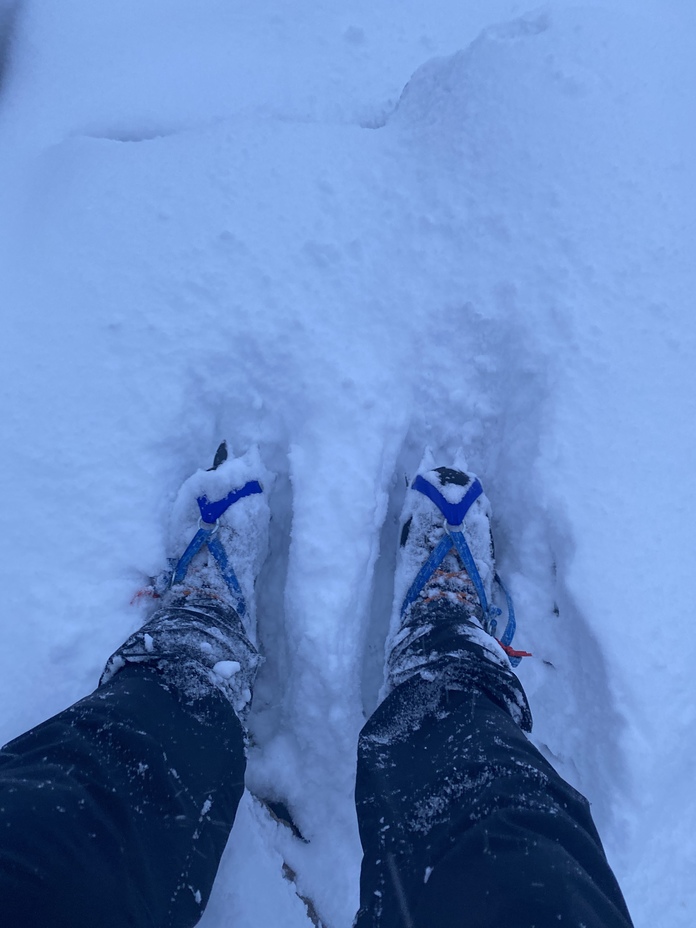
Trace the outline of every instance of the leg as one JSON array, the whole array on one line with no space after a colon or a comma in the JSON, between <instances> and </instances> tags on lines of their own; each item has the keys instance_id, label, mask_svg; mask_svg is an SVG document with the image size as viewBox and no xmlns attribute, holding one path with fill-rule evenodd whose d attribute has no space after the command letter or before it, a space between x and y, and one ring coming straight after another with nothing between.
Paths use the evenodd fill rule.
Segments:
<instances>
[{"instance_id":1,"label":"leg","mask_svg":"<svg viewBox=\"0 0 696 928\"><path fill-rule=\"evenodd\" d=\"M229 461L223 443L211 471L199 471L185 483L177 499L172 529L174 549L185 553L158 582L161 607L109 660L99 690L0 750L0 908L3 926L50 925L56 928L189 928L197 923L205 907L244 787L244 723L260 658L255 645L254 582L266 552L269 511L257 476L264 471L256 454Z\"/></svg>"},{"instance_id":2,"label":"leg","mask_svg":"<svg viewBox=\"0 0 696 928\"><path fill-rule=\"evenodd\" d=\"M629 928L631 922L619 888L608 865L585 799L565 783L523 735L533 724L526 697L510 665L512 622L499 642L494 636L496 610L491 604L496 576L490 527L490 507L477 478L457 469L423 467L407 496L395 584L397 609L387 643L386 697L361 732L355 800L364 852L357 928L539 928L560 924L575 928Z\"/></svg>"},{"instance_id":3,"label":"leg","mask_svg":"<svg viewBox=\"0 0 696 928\"><path fill-rule=\"evenodd\" d=\"M513 673L488 661L479 645L446 635L457 620L457 606L432 604L429 619L438 622L438 633L419 643L434 656L456 648L460 653L456 661L435 657L430 668L433 679L420 672L395 688L367 723L360 738L356 797L361 837L365 853L361 877L361 907L357 928L451 928L455 926L537 928L558 924L581 928L628 928L631 923L622 895L605 857L585 799L564 782L526 738L510 714L511 696L519 685Z\"/></svg>"},{"instance_id":4,"label":"leg","mask_svg":"<svg viewBox=\"0 0 696 928\"><path fill-rule=\"evenodd\" d=\"M242 727L227 699L212 686L197 699L187 700L153 668L128 666L95 693L7 745L0 753L0 804L3 839L0 845L0 903L7 928L46 925L76 928L166 925L178 928L195 925L205 907L244 786L245 757Z\"/></svg>"}]
</instances>

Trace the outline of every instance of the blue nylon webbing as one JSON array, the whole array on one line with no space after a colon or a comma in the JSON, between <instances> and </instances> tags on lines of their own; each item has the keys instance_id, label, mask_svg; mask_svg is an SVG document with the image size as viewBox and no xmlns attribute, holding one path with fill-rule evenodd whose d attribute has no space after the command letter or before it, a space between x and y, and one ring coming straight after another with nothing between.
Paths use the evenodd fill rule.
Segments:
<instances>
[{"instance_id":1,"label":"blue nylon webbing","mask_svg":"<svg viewBox=\"0 0 696 928\"><path fill-rule=\"evenodd\" d=\"M509 592L496 572L495 579L504 594L506 601L508 616L506 627L504 632L500 639L501 643L506 646L511 646L516 630L516 620L514 606L512 598ZM516 656L508 655L510 662L513 667L517 666L521 662L521 658Z\"/></svg>"},{"instance_id":2,"label":"blue nylon webbing","mask_svg":"<svg viewBox=\"0 0 696 928\"><path fill-rule=\"evenodd\" d=\"M483 612L484 622L488 624L491 635L495 632L497 623L495 617L501 614L501 610L496 606L488 604L482 580L470 549L462 531L453 531L445 533L420 570L409 589L401 608L401 616L414 603L428 582L450 551L454 547L476 590ZM411 488L421 493L431 500L443 514L449 525L460 526L470 508L483 491L480 482L476 479L458 504L450 504L437 489L420 475L416 476ZM502 645L510 646L516 630L516 623L513 600L497 573L494 578L505 596L508 616L505 629L499 640ZM511 666L517 666L520 662L521 658L509 656Z\"/></svg>"},{"instance_id":3,"label":"blue nylon webbing","mask_svg":"<svg viewBox=\"0 0 696 928\"><path fill-rule=\"evenodd\" d=\"M182 583L192 560L207 542L210 537L213 533L213 529L207 529L199 528L196 534L182 556L177 563L172 576L172 583Z\"/></svg>"},{"instance_id":4,"label":"blue nylon webbing","mask_svg":"<svg viewBox=\"0 0 696 928\"><path fill-rule=\"evenodd\" d=\"M246 612L246 604L237 578L230 564L224 547L218 537L214 536L208 543L208 547L218 564L222 576L230 590L236 598L237 602L235 608L240 617L244 616Z\"/></svg>"},{"instance_id":5,"label":"blue nylon webbing","mask_svg":"<svg viewBox=\"0 0 696 928\"><path fill-rule=\"evenodd\" d=\"M489 612L489 608L482 580L470 549L462 532L459 531L451 533L451 537L454 544L460 557L461 561L474 585L482 608L484 617L488 620Z\"/></svg>"},{"instance_id":6,"label":"blue nylon webbing","mask_svg":"<svg viewBox=\"0 0 696 928\"><path fill-rule=\"evenodd\" d=\"M259 482L255 480L249 481L242 487L234 490L221 500L210 502L205 494L197 499L201 515L204 522L211 524L216 522L227 510L232 505L239 500L250 495L259 494L263 492L262 488Z\"/></svg>"},{"instance_id":7,"label":"blue nylon webbing","mask_svg":"<svg viewBox=\"0 0 696 928\"><path fill-rule=\"evenodd\" d=\"M446 533L431 553L428 559L421 568L413 582L408 592L401 609L401 615L403 616L408 607L417 599L422 590L452 548L451 537Z\"/></svg>"},{"instance_id":8,"label":"blue nylon webbing","mask_svg":"<svg viewBox=\"0 0 696 928\"><path fill-rule=\"evenodd\" d=\"M222 577L236 600L235 609L242 618L246 612L246 605L239 582L230 563L224 546L216 534L217 530L216 522L234 503L247 496L264 492L258 481L249 481L241 488L232 491L221 500L210 502L205 494L197 500L203 522L210 524L210 528L200 527L172 571L171 585L182 583L193 560L202 548L206 545L217 563Z\"/></svg>"},{"instance_id":9,"label":"blue nylon webbing","mask_svg":"<svg viewBox=\"0 0 696 928\"><path fill-rule=\"evenodd\" d=\"M440 491L419 474L415 479L411 488L416 491L420 492L432 501L444 515L448 523L453 526L458 526L462 524L467 513L473 504L483 492L479 479L474 480L462 499L456 505L447 501Z\"/></svg>"}]
</instances>

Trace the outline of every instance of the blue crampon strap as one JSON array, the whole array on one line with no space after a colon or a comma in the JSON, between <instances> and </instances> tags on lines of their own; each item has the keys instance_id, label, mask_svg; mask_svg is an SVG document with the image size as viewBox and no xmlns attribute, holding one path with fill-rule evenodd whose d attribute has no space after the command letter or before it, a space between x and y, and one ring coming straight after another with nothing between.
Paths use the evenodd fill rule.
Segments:
<instances>
[{"instance_id":1,"label":"blue crampon strap","mask_svg":"<svg viewBox=\"0 0 696 928\"><path fill-rule=\"evenodd\" d=\"M213 535L214 530L212 527L208 529L199 528L196 534L177 563L173 571L171 583L181 583L185 577L192 560Z\"/></svg>"},{"instance_id":2,"label":"blue crampon strap","mask_svg":"<svg viewBox=\"0 0 696 928\"><path fill-rule=\"evenodd\" d=\"M217 521L234 503L247 496L264 492L258 481L248 481L243 488L234 490L221 500L210 502L205 495L197 499L202 521L211 527L200 527L174 568L172 573L171 584L183 583L191 563L200 550L206 545L217 563L222 577L236 600L235 609L242 618L246 612L246 605L239 582L229 561L226 550L217 535L218 528Z\"/></svg>"},{"instance_id":3,"label":"blue crampon strap","mask_svg":"<svg viewBox=\"0 0 696 928\"><path fill-rule=\"evenodd\" d=\"M466 571L474 585L483 611L484 617L488 623L490 610L482 580L470 549L467 543L462 531L455 531L450 533L450 536L462 563Z\"/></svg>"},{"instance_id":4,"label":"blue crampon strap","mask_svg":"<svg viewBox=\"0 0 696 928\"><path fill-rule=\"evenodd\" d=\"M237 600L235 608L241 619L246 614L246 606L241 588L237 578L230 564L224 547L219 539L214 536L208 541L208 547L219 566L220 572L228 587L235 596Z\"/></svg>"},{"instance_id":5,"label":"blue crampon strap","mask_svg":"<svg viewBox=\"0 0 696 928\"><path fill-rule=\"evenodd\" d=\"M421 568L413 582L404 600L401 610L401 616L403 616L408 608L416 601L423 589L449 552L452 547L451 537L446 533L431 553L428 559Z\"/></svg>"},{"instance_id":6,"label":"blue crampon strap","mask_svg":"<svg viewBox=\"0 0 696 928\"><path fill-rule=\"evenodd\" d=\"M411 488L416 491L420 492L432 501L443 514L450 525L455 527L462 524L467 513L473 504L483 492L480 481L475 479L460 502L453 504L447 501L440 491L419 474L415 479Z\"/></svg>"},{"instance_id":7,"label":"blue crampon strap","mask_svg":"<svg viewBox=\"0 0 696 928\"><path fill-rule=\"evenodd\" d=\"M509 592L496 571L495 580L505 596L507 611L507 622L506 627L500 639L500 643L505 647L510 647L516 631L516 620L514 606L512 598ZM514 667L518 666L521 661L521 656L507 654L511 664Z\"/></svg>"},{"instance_id":8,"label":"blue crampon strap","mask_svg":"<svg viewBox=\"0 0 696 928\"><path fill-rule=\"evenodd\" d=\"M259 494L263 492L262 488L259 482L255 480L247 482L242 488L231 491L227 496L220 500L214 502L210 502L206 495L199 497L197 501L201 515L203 521L210 524L214 523L226 512L228 508L239 500L247 496L255 494Z\"/></svg>"},{"instance_id":9,"label":"blue crampon strap","mask_svg":"<svg viewBox=\"0 0 696 928\"><path fill-rule=\"evenodd\" d=\"M495 635L497 624L496 617L502 614L497 606L488 603L481 577L468 544L462 531L449 528L445 533L415 578L402 604L401 615L415 602L430 579L454 547L475 588L482 608L484 625L491 635ZM451 527L461 526L470 508L483 492L480 482L476 478L460 502L456 504L449 503L437 489L419 474L412 484L412 489L422 493L438 507ZM498 642L505 648L510 648L516 629L516 622L513 601L497 572L494 578L504 595L507 609L507 624ZM520 663L521 657L507 654L513 668Z\"/></svg>"}]
</instances>

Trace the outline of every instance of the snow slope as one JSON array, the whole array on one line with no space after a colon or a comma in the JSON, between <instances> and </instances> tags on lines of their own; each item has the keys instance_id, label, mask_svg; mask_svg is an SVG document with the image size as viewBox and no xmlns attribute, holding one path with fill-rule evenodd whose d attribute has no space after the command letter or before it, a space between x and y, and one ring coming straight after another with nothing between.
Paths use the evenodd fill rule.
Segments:
<instances>
[{"instance_id":1,"label":"snow slope","mask_svg":"<svg viewBox=\"0 0 696 928\"><path fill-rule=\"evenodd\" d=\"M23 1L14 20L0 90L2 331L0 521L6 638L0 656L3 742L90 691L107 656L143 618L128 602L144 576L163 566L166 517L181 480L208 460L224 435L238 452L256 442L274 473L272 552L259 584L260 631L268 658L256 692L248 785L287 800L310 844L293 842L246 796L203 925L308 926L305 908L280 872L283 856L329 926L349 926L357 903L360 851L351 796L356 735L377 697L404 474L411 473L427 443L445 461L462 448L495 508L499 566L517 601L520 644L536 654L519 671L535 711L535 742L587 796L638 926L691 926L696 918L696 817L688 773L695 760L689 582L696 510L690 464L694 457L694 169L692 9L678 0L572 8L559 2L527 14L518 3L364 3L237 6L224 0Z\"/></svg>"}]
</instances>

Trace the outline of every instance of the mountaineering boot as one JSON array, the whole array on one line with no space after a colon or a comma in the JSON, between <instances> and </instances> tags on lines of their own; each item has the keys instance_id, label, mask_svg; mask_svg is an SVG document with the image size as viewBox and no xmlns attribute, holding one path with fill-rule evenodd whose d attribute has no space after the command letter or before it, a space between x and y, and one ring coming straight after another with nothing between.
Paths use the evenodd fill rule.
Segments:
<instances>
[{"instance_id":1,"label":"mountaineering boot","mask_svg":"<svg viewBox=\"0 0 696 928\"><path fill-rule=\"evenodd\" d=\"M155 579L151 593L158 604L153 616L114 653L107 663L100 684L107 682L126 664L151 664L191 700L204 696L212 686L223 692L242 721L250 705L252 687L261 659L257 650L255 580L267 554L270 514L264 486L269 487L273 478L263 465L256 447L241 457L228 460L226 443L219 446L212 469L196 471L182 486L174 504L170 527L170 569Z\"/></svg>"},{"instance_id":2,"label":"mountaineering boot","mask_svg":"<svg viewBox=\"0 0 696 928\"><path fill-rule=\"evenodd\" d=\"M514 607L496 572L490 521L492 509L476 475L454 467L432 467L424 461L410 486L403 510L400 543L395 579L394 610L386 648L384 697L394 688L417 674L426 679L436 679L439 673L457 673L464 664L472 665L472 657L491 662L516 681L512 669L526 653L511 648L515 628ZM500 610L493 602L495 587L500 587L506 599L508 612L507 623L502 635L496 636ZM527 715L526 701L515 694L512 700L518 710L524 702L523 712L512 710L519 719Z\"/></svg>"}]
</instances>

